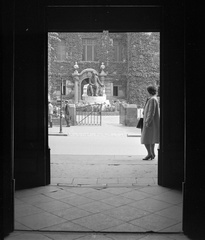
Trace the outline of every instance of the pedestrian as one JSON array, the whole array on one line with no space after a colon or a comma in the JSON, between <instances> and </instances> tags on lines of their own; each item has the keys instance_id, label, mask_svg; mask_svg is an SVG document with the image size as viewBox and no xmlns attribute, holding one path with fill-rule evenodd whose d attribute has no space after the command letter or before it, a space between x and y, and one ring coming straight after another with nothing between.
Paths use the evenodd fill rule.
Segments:
<instances>
[{"instance_id":1,"label":"pedestrian","mask_svg":"<svg viewBox=\"0 0 205 240\"><path fill-rule=\"evenodd\" d=\"M70 116L69 107L68 100L66 100L65 103L65 115L66 125L67 123L66 127L70 127Z\"/></svg>"},{"instance_id":2,"label":"pedestrian","mask_svg":"<svg viewBox=\"0 0 205 240\"><path fill-rule=\"evenodd\" d=\"M159 105L158 100L156 94L157 91L155 86L149 86L148 85L147 90L149 97L147 101L144 109L143 124L142 132L141 137L141 144L144 144L148 153L148 155L142 160L151 160L155 158L155 154L154 150L156 142L157 143L159 143L159 130L160 116Z\"/></svg>"},{"instance_id":3,"label":"pedestrian","mask_svg":"<svg viewBox=\"0 0 205 240\"><path fill-rule=\"evenodd\" d=\"M59 119L60 114L60 110L59 106L56 105L57 118L58 117Z\"/></svg>"},{"instance_id":4,"label":"pedestrian","mask_svg":"<svg viewBox=\"0 0 205 240\"><path fill-rule=\"evenodd\" d=\"M52 124L53 112L53 106L49 100L48 105L48 120L50 127L51 128L52 128Z\"/></svg>"}]
</instances>

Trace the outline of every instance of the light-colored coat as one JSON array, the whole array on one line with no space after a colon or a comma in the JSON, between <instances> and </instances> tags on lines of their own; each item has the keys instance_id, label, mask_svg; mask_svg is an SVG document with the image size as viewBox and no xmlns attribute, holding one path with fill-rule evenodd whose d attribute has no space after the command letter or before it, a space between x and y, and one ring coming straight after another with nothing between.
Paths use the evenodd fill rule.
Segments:
<instances>
[{"instance_id":1,"label":"light-colored coat","mask_svg":"<svg viewBox=\"0 0 205 240\"><path fill-rule=\"evenodd\" d=\"M159 143L159 134L160 124L159 126L160 120L160 116L159 105L158 100L156 96L152 96L147 102L144 111L144 117L142 133L141 138L141 143L144 144L152 144ZM148 127L146 127L146 122L148 125Z\"/></svg>"}]
</instances>

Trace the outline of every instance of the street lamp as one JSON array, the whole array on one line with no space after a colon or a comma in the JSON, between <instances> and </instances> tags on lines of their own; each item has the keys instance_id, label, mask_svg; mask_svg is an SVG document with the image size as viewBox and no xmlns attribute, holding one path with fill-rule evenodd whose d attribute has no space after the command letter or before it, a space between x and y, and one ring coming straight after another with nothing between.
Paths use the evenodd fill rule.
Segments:
<instances>
[{"instance_id":1,"label":"street lamp","mask_svg":"<svg viewBox=\"0 0 205 240\"><path fill-rule=\"evenodd\" d=\"M60 72L61 80L60 95L60 132L58 133L62 133L62 102L63 88L63 78L61 73ZM62 71L63 67L63 66L61 66L60 68Z\"/></svg>"},{"instance_id":2,"label":"street lamp","mask_svg":"<svg viewBox=\"0 0 205 240\"><path fill-rule=\"evenodd\" d=\"M60 96L60 132L58 133L62 133L62 97L63 85L63 81L61 76L61 82L60 93L61 91Z\"/></svg>"}]
</instances>

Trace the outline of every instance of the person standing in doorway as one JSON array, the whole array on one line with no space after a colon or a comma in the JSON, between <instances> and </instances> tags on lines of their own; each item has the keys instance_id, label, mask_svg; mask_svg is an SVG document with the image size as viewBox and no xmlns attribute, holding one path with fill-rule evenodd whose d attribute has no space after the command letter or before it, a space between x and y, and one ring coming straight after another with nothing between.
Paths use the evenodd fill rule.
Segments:
<instances>
[{"instance_id":1,"label":"person standing in doorway","mask_svg":"<svg viewBox=\"0 0 205 240\"><path fill-rule=\"evenodd\" d=\"M66 100L65 103L65 115L66 125L67 123L66 127L70 127L70 116L69 107L68 100Z\"/></svg>"},{"instance_id":2,"label":"person standing in doorway","mask_svg":"<svg viewBox=\"0 0 205 240\"><path fill-rule=\"evenodd\" d=\"M52 125L53 111L53 106L49 100L48 105L48 119L50 127L51 129L52 127L53 123Z\"/></svg>"},{"instance_id":3,"label":"person standing in doorway","mask_svg":"<svg viewBox=\"0 0 205 240\"><path fill-rule=\"evenodd\" d=\"M160 116L159 105L158 100L156 95L157 91L155 86L149 86L148 85L147 90L149 97L144 110L143 125L141 139L141 144L144 144L148 153L148 155L142 160L151 160L155 158L155 154L154 150L156 142L157 143L159 143L159 130Z\"/></svg>"}]
</instances>

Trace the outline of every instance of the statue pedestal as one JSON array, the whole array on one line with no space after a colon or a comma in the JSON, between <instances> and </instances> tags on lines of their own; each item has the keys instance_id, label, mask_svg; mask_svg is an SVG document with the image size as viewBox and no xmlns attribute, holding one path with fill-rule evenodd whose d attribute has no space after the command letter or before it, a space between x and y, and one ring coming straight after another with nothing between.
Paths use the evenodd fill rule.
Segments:
<instances>
[{"instance_id":1,"label":"statue pedestal","mask_svg":"<svg viewBox=\"0 0 205 240\"><path fill-rule=\"evenodd\" d=\"M91 104L95 103L102 104L104 103L109 104L109 100L106 100L105 88L104 90L103 88L103 96L88 96L87 93L87 89L89 84L85 84L87 85L84 85L83 90L82 100L86 102Z\"/></svg>"},{"instance_id":2,"label":"statue pedestal","mask_svg":"<svg viewBox=\"0 0 205 240\"><path fill-rule=\"evenodd\" d=\"M99 103L100 104L109 102L109 100L106 100L106 95L100 96L88 96L86 95L81 97L83 98L83 101L90 103Z\"/></svg>"}]
</instances>

